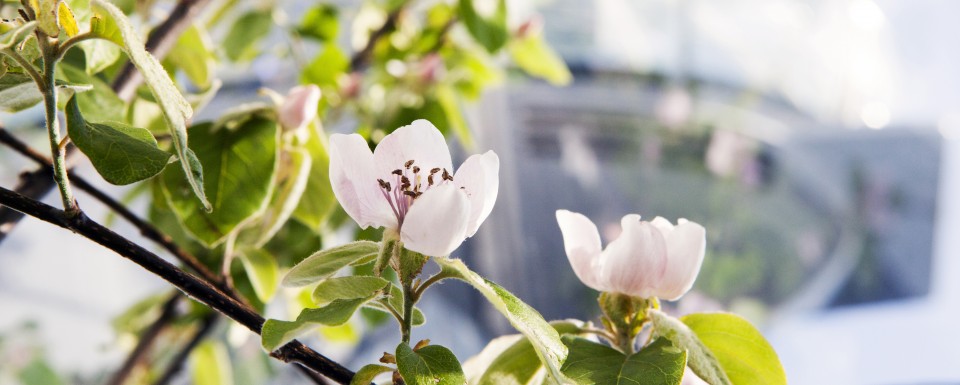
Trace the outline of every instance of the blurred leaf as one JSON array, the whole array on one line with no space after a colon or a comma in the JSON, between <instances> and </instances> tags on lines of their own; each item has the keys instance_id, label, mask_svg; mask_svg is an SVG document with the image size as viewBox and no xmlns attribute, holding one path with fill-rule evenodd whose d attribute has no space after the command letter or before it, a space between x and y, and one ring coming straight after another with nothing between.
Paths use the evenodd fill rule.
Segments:
<instances>
[{"instance_id":1,"label":"blurred leaf","mask_svg":"<svg viewBox=\"0 0 960 385\"><path fill-rule=\"evenodd\" d=\"M113 328L119 333L137 333L155 320L159 315L161 311L161 305L169 298L167 294L153 294L140 300L127 309L111 321Z\"/></svg>"},{"instance_id":2,"label":"blurred leaf","mask_svg":"<svg viewBox=\"0 0 960 385\"><path fill-rule=\"evenodd\" d=\"M338 299L353 299L370 297L386 287L390 283L381 277L363 276L346 276L328 279L320 283L313 291L313 300L319 304L331 302Z\"/></svg>"},{"instance_id":3,"label":"blurred leaf","mask_svg":"<svg viewBox=\"0 0 960 385\"><path fill-rule=\"evenodd\" d=\"M441 84L436 87L436 98L444 113L446 120L448 126L461 142L463 146L469 149L473 148L473 138L464 118L458 103L456 94L450 85Z\"/></svg>"},{"instance_id":4,"label":"blurred leaf","mask_svg":"<svg viewBox=\"0 0 960 385\"><path fill-rule=\"evenodd\" d=\"M269 8L265 10L256 10L250 11L242 15L234 22L226 36L222 42L222 46L227 57L233 62L250 60L258 56L257 46L269 33L273 25L272 14L272 9Z\"/></svg>"},{"instance_id":5,"label":"blurred leaf","mask_svg":"<svg viewBox=\"0 0 960 385\"><path fill-rule=\"evenodd\" d=\"M286 287L298 287L307 285L327 279L341 269L361 259L376 255L379 250L379 244L371 241L357 241L340 246L316 252L292 268L283 279L282 285Z\"/></svg>"},{"instance_id":6,"label":"blurred leaf","mask_svg":"<svg viewBox=\"0 0 960 385\"><path fill-rule=\"evenodd\" d=\"M256 243L259 247L265 244L283 227L298 206L307 187L309 180L312 163L312 159L308 151L303 148L295 148L283 153L277 179L276 191L273 195L267 210L264 214L261 227L261 233Z\"/></svg>"},{"instance_id":7,"label":"blurred leaf","mask_svg":"<svg viewBox=\"0 0 960 385\"><path fill-rule=\"evenodd\" d=\"M778 385L787 383L784 370L775 351L758 330L746 320L737 315L729 313L697 313L683 316L680 320L689 327L704 346L711 351L727 376L733 384L763 384Z\"/></svg>"},{"instance_id":8,"label":"blurred leaf","mask_svg":"<svg viewBox=\"0 0 960 385\"><path fill-rule=\"evenodd\" d=\"M604 384L616 385L635 384L666 385L680 385L685 368L686 354L680 349L675 347L666 339L658 339L638 352L628 356L621 352L608 346L577 337L564 336L563 340L570 352L562 369L567 378L583 385Z\"/></svg>"},{"instance_id":9,"label":"blurred leaf","mask_svg":"<svg viewBox=\"0 0 960 385\"><path fill-rule=\"evenodd\" d=\"M572 80L572 76L564 61L546 42L541 34L530 34L522 38L513 40L509 44L508 49L516 65L529 74L543 79L556 86L563 86L569 84Z\"/></svg>"},{"instance_id":10,"label":"blurred leaf","mask_svg":"<svg viewBox=\"0 0 960 385\"><path fill-rule=\"evenodd\" d=\"M319 40L325 42L333 41L336 37L339 31L339 27L338 8L329 4L320 4L307 10L300 24L297 28L297 32L302 36Z\"/></svg>"},{"instance_id":11,"label":"blurred leaf","mask_svg":"<svg viewBox=\"0 0 960 385\"><path fill-rule=\"evenodd\" d=\"M91 19L91 33L117 43L124 51L142 75L152 94L160 106L172 138L183 171L183 175L206 210L210 211L212 206L205 196L202 170L192 167L198 163L191 159L188 149L186 122L193 114L192 108L183 97L159 62L146 51L143 44L125 16L118 8L104 0L91 0L94 15Z\"/></svg>"},{"instance_id":12,"label":"blurred leaf","mask_svg":"<svg viewBox=\"0 0 960 385\"><path fill-rule=\"evenodd\" d=\"M373 298L361 298L357 299L336 300L321 308L304 309L295 321L285 321L269 319L265 322L262 328L262 346L268 351L273 351L301 335L320 325L334 326L346 323L361 305Z\"/></svg>"},{"instance_id":13,"label":"blurred leaf","mask_svg":"<svg viewBox=\"0 0 960 385\"><path fill-rule=\"evenodd\" d=\"M243 266L256 293L258 298L265 303L269 301L274 295L279 283L279 268L276 260L273 256L261 249L253 248L246 248L239 253Z\"/></svg>"},{"instance_id":14,"label":"blurred leaf","mask_svg":"<svg viewBox=\"0 0 960 385\"><path fill-rule=\"evenodd\" d=\"M229 355L226 348L221 341L206 339L190 353L189 361L191 369L191 376L192 384L197 385L229 385L233 384L232 368Z\"/></svg>"},{"instance_id":15,"label":"blurred leaf","mask_svg":"<svg viewBox=\"0 0 960 385\"><path fill-rule=\"evenodd\" d=\"M166 59L173 63L177 68L181 69L195 86L200 89L209 89L212 79L211 75L214 70L214 56L210 49L206 36L206 32L193 25L182 33L176 44L169 52Z\"/></svg>"},{"instance_id":16,"label":"blurred leaf","mask_svg":"<svg viewBox=\"0 0 960 385\"><path fill-rule=\"evenodd\" d=\"M88 74L82 70L67 63L61 63L57 68L59 77L70 83L77 84L89 84L93 87L91 91L76 94L77 103L86 118L95 121L125 121L124 114L125 104L114 92L111 87L99 78Z\"/></svg>"},{"instance_id":17,"label":"blurred leaf","mask_svg":"<svg viewBox=\"0 0 960 385\"><path fill-rule=\"evenodd\" d=\"M9 72L0 77L0 110L7 112L18 112L31 107L41 102L44 99L38 87L30 77L26 75ZM57 85L58 96L63 100L68 100L77 93L91 90L93 88L88 85L74 85L58 80Z\"/></svg>"},{"instance_id":18,"label":"blurred leaf","mask_svg":"<svg viewBox=\"0 0 960 385\"><path fill-rule=\"evenodd\" d=\"M507 12L505 0L497 0L497 5L493 15L490 19L486 19L479 15L474 5L474 0L459 0L459 13L467 29L470 33L488 52L493 53L502 48L507 41L509 36L506 25L506 12Z\"/></svg>"},{"instance_id":19,"label":"blurred leaf","mask_svg":"<svg viewBox=\"0 0 960 385\"><path fill-rule=\"evenodd\" d=\"M521 339L510 345L494 358L486 368L481 377L477 380L476 384L529 385L543 366L533 346L527 338L518 335ZM577 333L581 327L573 322L563 321L555 321L550 323L560 335Z\"/></svg>"},{"instance_id":20,"label":"blurred leaf","mask_svg":"<svg viewBox=\"0 0 960 385\"><path fill-rule=\"evenodd\" d=\"M373 382L374 378L379 374L389 372L395 370L391 367L375 364L369 364L362 367L355 375L349 385L367 385Z\"/></svg>"},{"instance_id":21,"label":"blurred leaf","mask_svg":"<svg viewBox=\"0 0 960 385\"><path fill-rule=\"evenodd\" d=\"M720 363L714 355L710 348L706 346L692 330L679 320L657 310L652 310L648 312L653 322L653 332L656 337L672 340L674 344L689 352L687 365L701 378L712 385L729 385L733 384ZM722 329L720 333L726 333Z\"/></svg>"},{"instance_id":22,"label":"blurred leaf","mask_svg":"<svg viewBox=\"0 0 960 385\"><path fill-rule=\"evenodd\" d=\"M73 13L69 6L66 2L59 2L58 7L58 21L61 27L68 37L72 37L77 35L79 31L78 25Z\"/></svg>"},{"instance_id":23,"label":"blurred leaf","mask_svg":"<svg viewBox=\"0 0 960 385\"><path fill-rule=\"evenodd\" d=\"M46 362L39 357L34 357L34 359L30 361L30 363L21 369L18 376L23 385L57 385L64 384L63 380L57 375L47 362Z\"/></svg>"},{"instance_id":24,"label":"blurred leaf","mask_svg":"<svg viewBox=\"0 0 960 385\"><path fill-rule=\"evenodd\" d=\"M89 158L100 175L111 184L124 185L147 179L161 172L172 155L158 148L156 139L147 130L116 122L93 123L84 120L77 104L77 97L69 99L66 111L66 123L69 136L72 142Z\"/></svg>"},{"instance_id":25,"label":"blurred leaf","mask_svg":"<svg viewBox=\"0 0 960 385\"><path fill-rule=\"evenodd\" d=\"M231 130L227 128L213 131L209 123L193 126L190 130L191 142L189 156L194 153L199 166L190 168L206 170L205 181L205 191L214 203L213 212L205 212L196 200L191 198L190 187L185 184L182 169L169 169L163 175L165 193L172 208L187 230L199 240L209 246L217 245L239 224L264 209L272 192L275 167L278 157L278 125L272 121L256 117Z\"/></svg>"},{"instance_id":26,"label":"blurred leaf","mask_svg":"<svg viewBox=\"0 0 960 385\"><path fill-rule=\"evenodd\" d=\"M497 284L485 279L469 269L459 259L433 258L444 272L455 278L465 281L476 289L502 314L510 321L511 325L527 337L534 345L540 359L547 367L548 373L557 379L563 378L560 372L561 364L567 356L567 349L563 344L557 331L545 321L537 311Z\"/></svg>"},{"instance_id":27,"label":"blurred leaf","mask_svg":"<svg viewBox=\"0 0 960 385\"><path fill-rule=\"evenodd\" d=\"M306 187L302 195L306 199L301 199L298 205L292 214L294 218L298 219L315 231L319 231L326 223L328 218L338 207L337 202L332 190L329 177L329 154L320 133L311 126L309 130L309 137L305 146L311 158L311 165Z\"/></svg>"},{"instance_id":28,"label":"blurred leaf","mask_svg":"<svg viewBox=\"0 0 960 385\"><path fill-rule=\"evenodd\" d=\"M264 247L267 250L276 257L282 267L290 268L300 262L317 250L322 247L322 238L310 228L296 220L288 220Z\"/></svg>"},{"instance_id":29,"label":"blurred leaf","mask_svg":"<svg viewBox=\"0 0 960 385\"><path fill-rule=\"evenodd\" d=\"M6 22L0 23L0 28L4 29L3 33L0 37L0 49L8 49L20 42L32 33L37 26L36 21L31 21L18 26L12 22Z\"/></svg>"},{"instance_id":30,"label":"blurred leaf","mask_svg":"<svg viewBox=\"0 0 960 385\"><path fill-rule=\"evenodd\" d=\"M398 370L406 384L413 385L461 385L465 383L466 379L458 359L449 349L439 345L430 345L414 350L406 343L400 343L396 349L396 357Z\"/></svg>"},{"instance_id":31,"label":"blurred leaf","mask_svg":"<svg viewBox=\"0 0 960 385\"><path fill-rule=\"evenodd\" d=\"M334 44L326 44L322 53L317 56L303 71L301 77L301 82L312 84L316 84L322 87L336 87L338 78L349 68L349 58Z\"/></svg>"}]
</instances>

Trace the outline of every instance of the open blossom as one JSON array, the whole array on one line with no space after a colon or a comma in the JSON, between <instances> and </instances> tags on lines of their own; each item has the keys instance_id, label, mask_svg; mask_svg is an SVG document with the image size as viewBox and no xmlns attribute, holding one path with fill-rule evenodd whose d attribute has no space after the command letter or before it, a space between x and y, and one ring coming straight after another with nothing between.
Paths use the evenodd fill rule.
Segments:
<instances>
[{"instance_id":1,"label":"open blossom","mask_svg":"<svg viewBox=\"0 0 960 385\"><path fill-rule=\"evenodd\" d=\"M290 130L298 130L303 128L316 118L317 114L318 105L321 95L320 89L315 85L305 85L292 88L287 94L279 108L279 120L283 128Z\"/></svg>"},{"instance_id":2,"label":"open blossom","mask_svg":"<svg viewBox=\"0 0 960 385\"><path fill-rule=\"evenodd\" d=\"M479 226L492 210L498 193L499 158L491 151L469 157L457 170L453 169L449 150L442 134L427 120L418 120L385 136L372 153L365 139L356 134L347 135L333 134L330 140L330 175L333 192L346 211L361 227L383 227L398 234L407 249L431 256L445 256L457 248L466 238L475 234Z\"/></svg>"},{"instance_id":3,"label":"open blossom","mask_svg":"<svg viewBox=\"0 0 960 385\"><path fill-rule=\"evenodd\" d=\"M608 244L606 249L602 249L599 233L594 223L581 214L559 209L556 215L564 240L565 250L575 273L585 285L600 291L620 293L642 298L657 297L667 300L677 300L691 288L700 269L705 251L705 229L696 223L680 219L676 226L660 216L649 222L643 221L638 214L628 214L621 219L622 232L619 237Z\"/></svg>"}]
</instances>

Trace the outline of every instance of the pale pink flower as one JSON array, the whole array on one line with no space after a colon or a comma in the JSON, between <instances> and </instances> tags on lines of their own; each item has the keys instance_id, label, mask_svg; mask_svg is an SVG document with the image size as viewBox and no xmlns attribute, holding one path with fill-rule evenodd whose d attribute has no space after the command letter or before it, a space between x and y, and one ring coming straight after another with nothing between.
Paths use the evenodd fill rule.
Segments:
<instances>
[{"instance_id":1,"label":"pale pink flower","mask_svg":"<svg viewBox=\"0 0 960 385\"><path fill-rule=\"evenodd\" d=\"M466 238L475 234L479 226L492 210L498 193L499 158L493 151L471 156L454 172L449 151L443 135L427 120L418 120L385 136L372 153L365 139L357 134L346 135L334 134L330 140L330 177L334 194L345 210L362 228L381 227L397 233L407 249L431 256L445 256L457 248Z\"/></svg>"},{"instance_id":2,"label":"pale pink flower","mask_svg":"<svg viewBox=\"0 0 960 385\"><path fill-rule=\"evenodd\" d=\"M660 216L649 222L643 221L638 214L625 215L621 220L622 233L602 250L598 228L585 216L565 210L557 210L556 215L563 236L566 253L575 273L585 285L600 291L619 293L642 298L657 297L667 300L677 300L690 290L700 269L705 251L705 229L696 223L681 218L676 226Z\"/></svg>"},{"instance_id":3,"label":"pale pink flower","mask_svg":"<svg viewBox=\"0 0 960 385\"><path fill-rule=\"evenodd\" d=\"M282 127L288 130L298 130L303 128L316 118L318 110L318 105L321 95L320 89L315 85L296 86L290 90L279 108L279 120Z\"/></svg>"}]
</instances>

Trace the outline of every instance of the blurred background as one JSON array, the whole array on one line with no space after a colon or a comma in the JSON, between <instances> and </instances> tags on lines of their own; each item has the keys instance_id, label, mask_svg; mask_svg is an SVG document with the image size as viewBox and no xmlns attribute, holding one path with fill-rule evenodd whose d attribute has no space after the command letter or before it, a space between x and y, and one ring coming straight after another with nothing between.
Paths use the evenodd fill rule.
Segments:
<instances>
[{"instance_id":1,"label":"blurred background","mask_svg":"<svg viewBox=\"0 0 960 385\"><path fill-rule=\"evenodd\" d=\"M791 384L960 384L960 333L954 325L960 314L960 236L960 206L949 198L960 195L960 55L952 36L960 36L960 3L944 0L730 0L721 2L704 0L510 0L509 25L522 25L532 19L570 68L574 80L562 88L512 71L465 109L474 144L456 147L461 160L472 151L495 150L501 158L500 194L495 209L479 233L455 254L538 309L548 319L597 317L596 294L579 283L568 264L553 213L560 208L581 212L598 224L605 244L618 235L620 217L628 213L690 219L707 227L708 249L695 289L668 308L675 314L714 310L736 311L759 325L780 355ZM135 301L166 286L157 278L78 237L28 219L0 248L0 362L16 359L25 350L42 350L54 371L92 374L115 367L124 355L124 342L110 326ZM427 325L414 332L451 346L462 360L478 352L488 339L513 329L469 287L450 284L426 298ZM207 111L208 117L247 99L261 86L282 90L297 82L291 59L266 55L223 74L224 86ZM393 328L381 328L354 343L319 347L354 368L377 358L395 340ZM0 150L0 184L10 187L27 164L6 150ZM351 132L364 123L346 115L327 125L328 132ZM42 116L39 111L2 118L7 126L29 126ZM345 21L359 14L357 2L337 1ZM136 238L134 231L119 224L121 233ZM106 213L91 203L93 218ZM42 131L33 140L42 149ZM291 15L306 5L290 5ZM143 211L147 202L133 201Z\"/></svg>"}]
</instances>

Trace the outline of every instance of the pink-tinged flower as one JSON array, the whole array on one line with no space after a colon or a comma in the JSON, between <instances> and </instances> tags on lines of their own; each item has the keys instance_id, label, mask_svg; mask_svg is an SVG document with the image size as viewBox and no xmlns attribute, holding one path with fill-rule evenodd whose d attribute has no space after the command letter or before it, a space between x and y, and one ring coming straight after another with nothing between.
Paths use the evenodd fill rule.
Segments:
<instances>
[{"instance_id":1,"label":"pink-tinged flower","mask_svg":"<svg viewBox=\"0 0 960 385\"><path fill-rule=\"evenodd\" d=\"M493 151L470 157L454 172L449 151L443 135L427 120L417 120L410 125L402 127L385 137L372 153L363 137L356 134L347 135L333 134L330 140L330 175L333 192L346 211L361 227L383 227L398 234L407 249L431 256L446 256L460 245L464 239L475 234L479 226L492 210L498 193L499 158Z\"/></svg>"},{"instance_id":2,"label":"pink-tinged flower","mask_svg":"<svg viewBox=\"0 0 960 385\"><path fill-rule=\"evenodd\" d=\"M705 229L696 223L681 218L676 226L660 216L649 222L642 221L638 214L625 215L621 221L622 231L618 238L609 243L606 248L602 250L599 232L594 223L581 214L559 209L556 215L564 240L565 250L575 273L584 284L599 291L620 293L642 298L657 297L667 300L677 300L691 288L700 269L705 251Z\"/></svg>"},{"instance_id":3,"label":"pink-tinged flower","mask_svg":"<svg viewBox=\"0 0 960 385\"><path fill-rule=\"evenodd\" d=\"M318 110L318 105L321 95L320 89L315 85L296 86L290 90L279 108L279 120L282 127L288 130L298 130L303 128L316 118Z\"/></svg>"}]
</instances>

